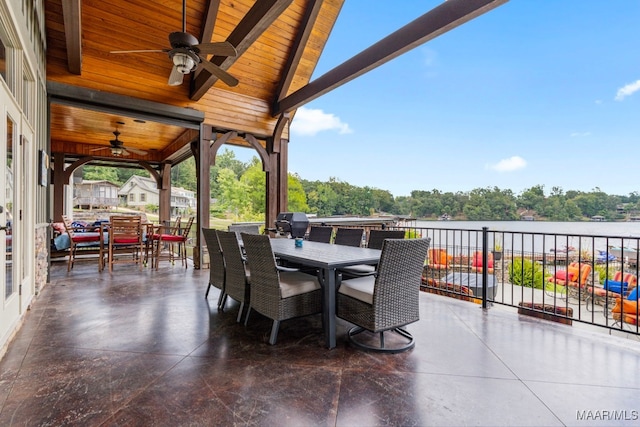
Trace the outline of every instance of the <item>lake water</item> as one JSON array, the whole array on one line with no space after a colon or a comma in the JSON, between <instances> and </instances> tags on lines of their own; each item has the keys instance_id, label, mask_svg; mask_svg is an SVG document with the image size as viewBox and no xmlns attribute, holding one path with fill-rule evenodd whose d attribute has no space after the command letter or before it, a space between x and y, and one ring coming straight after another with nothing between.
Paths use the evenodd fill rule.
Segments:
<instances>
[{"instance_id":1,"label":"lake water","mask_svg":"<svg viewBox=\"0 0 640 427\"><path fill-rule=\"evenodd\" d=\"M490 232L489 246L493 248L493 239L502 240L502 245L504 250L535 252L551 252L551 249L572 246L580 250L604 250L612 246L621 246L637 248L640 241L640 222L564 222L530 221L416 221L416 227L442 229L430 234L433 240L433 244L441 247L445 246L458 245L476 247L481 246L481 233L457 232L453 230L479 230L487 226Z\"/></svg>"}]
</instances>

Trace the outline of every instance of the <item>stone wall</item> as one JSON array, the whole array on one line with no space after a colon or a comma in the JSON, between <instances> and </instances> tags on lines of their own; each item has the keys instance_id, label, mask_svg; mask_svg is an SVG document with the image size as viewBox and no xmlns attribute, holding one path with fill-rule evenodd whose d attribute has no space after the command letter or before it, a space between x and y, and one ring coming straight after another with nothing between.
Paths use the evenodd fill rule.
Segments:
<instances>
[{"instance_id":1,"label":"stone wall","mask_svg":"<svg viewBox=\"0 0 640 427\"><path fill-rule=\"evenodd\" d=\"M47 283L49 268L48 257L51 234L49 224L40 224L36 227L35 234L35 295L38 295Z\"/></svg>"}]
</instances>

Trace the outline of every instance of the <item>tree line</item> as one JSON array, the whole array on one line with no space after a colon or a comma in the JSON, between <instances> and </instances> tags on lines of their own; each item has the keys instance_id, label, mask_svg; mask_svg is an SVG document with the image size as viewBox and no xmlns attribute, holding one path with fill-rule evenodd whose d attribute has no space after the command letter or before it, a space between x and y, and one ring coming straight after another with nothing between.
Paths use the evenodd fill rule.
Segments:
<instances>
[{"instance_id":1,"label":"tree line","mask_svg":"<svg viewBox=\"0 0 640 427\"><path fill-rule=\"evenodd\" d=\"M333 177L326 181L308 181L295 174L289 174L289 211L312 213L322 217L337 215L356 215L365 216L381 213L431 219L447 216L453 219L468 220L518 220L524 215L552 221L579 221L599 216L606 220L622 220L640 210L640 196L637 191L625 196L607 194L598 188L588 192L570 190L565 192L561 187L554 186L547 195L543 185L536 185L515 195L512 190L497 188L477 188L470 191L444 192L437 190L414 190L407 196L394 197L389 191L370 187L355 186ZM238 221L259 221L264 219L265 209L265 180L260 161L256 156L249 162L238 161L233 151L227 149L218 154L216 164L210 169L211 211L212 216L228 218ZM84 166L83 178L90 180L106 180L121 186L133 174L149 176L144 170L95 166ZM172 185L196 192L196 170L193 158L172 167Z\"/></svg>"}]
</instances>

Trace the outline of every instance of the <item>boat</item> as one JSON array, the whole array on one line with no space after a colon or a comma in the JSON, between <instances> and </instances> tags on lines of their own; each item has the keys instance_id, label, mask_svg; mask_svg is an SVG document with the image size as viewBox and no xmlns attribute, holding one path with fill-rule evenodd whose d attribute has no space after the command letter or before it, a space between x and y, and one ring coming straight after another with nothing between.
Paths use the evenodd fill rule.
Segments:
<instances>
[{"instance_id":1,"label":"boat","mask_svg":"<svg viewBox=\"0 0 640 427\"><path fill-rule=\"evenodd\" d=\"M614 256L619 260L635 265L639 264L638 263L639 255L640 254L637 249L628 247L622 247L612 246L608 248L608 252Z\"/></svg>"},{"instance_id":2,"label":"boat","mask_svg":"<svg viewBox=\"0 0 640 427\"><path fill-rule=\"evenodd\" d=\"M598 254L596 258L596 262L599 263L613 262L617 260L617 258L615 255L604 250L598 250Z\"/></svg>"},{"instance_id":3,"label":"boat","mask_svg":"<svg viewBox=\"0 0 640 427\"><path fill-rule=\"evenodd\" d=\"M566 245L559 249L555 248L551 248L550 251L550 252L558 254L565 254L565 255L576 251L576 248L572 246L568 246Z\"/></svg>"}]
</instances>

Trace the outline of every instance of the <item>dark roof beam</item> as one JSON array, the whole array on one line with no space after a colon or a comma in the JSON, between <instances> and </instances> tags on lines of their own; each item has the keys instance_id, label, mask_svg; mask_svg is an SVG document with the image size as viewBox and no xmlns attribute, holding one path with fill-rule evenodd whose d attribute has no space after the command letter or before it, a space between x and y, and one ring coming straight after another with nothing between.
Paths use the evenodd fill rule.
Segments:
<instances>
[{"instance_id":1,"label":"dark roof beam","mask_svg":"<svg viewBox=\"0 0 640 427\"><path fill-rule=\"evenodd\" d=\"M82 70L82 52L81 13L81 0L61 0L62 5L64 26L66 44L68 68L71 74L81 75Z\"/></svg>"},{"instance_id":2,"label":"dark roof beam","mask_svg":"<svg viewBox=\"0 0 640 427\"><path fill-rule=\"evenodd\" d=\"M290 54L284 67L283 73L276 91L276 98L274 102L279 101L287 95L296 72L296 68L299 63L306 45L310 36L321 8L323 0L311 0L307 5L300 25L300 29L295 38Z\"/></svg>"},{"instance_id":3,"label":"dark roof beam","mask_svg":"<svg viewBox=\"0 0 640 427\"><path fill-rule=\"evenodd\" d=\"M226 71L259 37L281 14L294 0L258 0L247 13L236 27L226 39L236 48L237 56L233 57L213 56L210 61ZM195 78L191 80L191 90L190 99L197 101L201 99L213 85L217 81L217 77L213 76L209 71L203 70Z\"/></svg>"},{"instance_id":4,"label":"dark roof beam","mask_svg":"<svg viewBox=\"0 0 640 427\"><path fill-rule=\"evenodd\" d=\"M204 19L202 23L202 28L200 36L200 41L203 43L209 43L212 39L218 12L220 4L220 0L209 0L204 15ZM199 66L194 75L197 76L204 69Z\"/></svg>"},{"instance_id":5,"label":"dark roof beam","mask_svg":"<svg viewBox=\"0 0 640 427\"><path fill-rule=\"evenodd\" d=\"M340 65L334 68L278 102L272 112L274 117L293 110L389 61L414 48L456 27L503 4L509 0L448 0L415 20L386 37Z\"/></svg>"}]
</instances>

